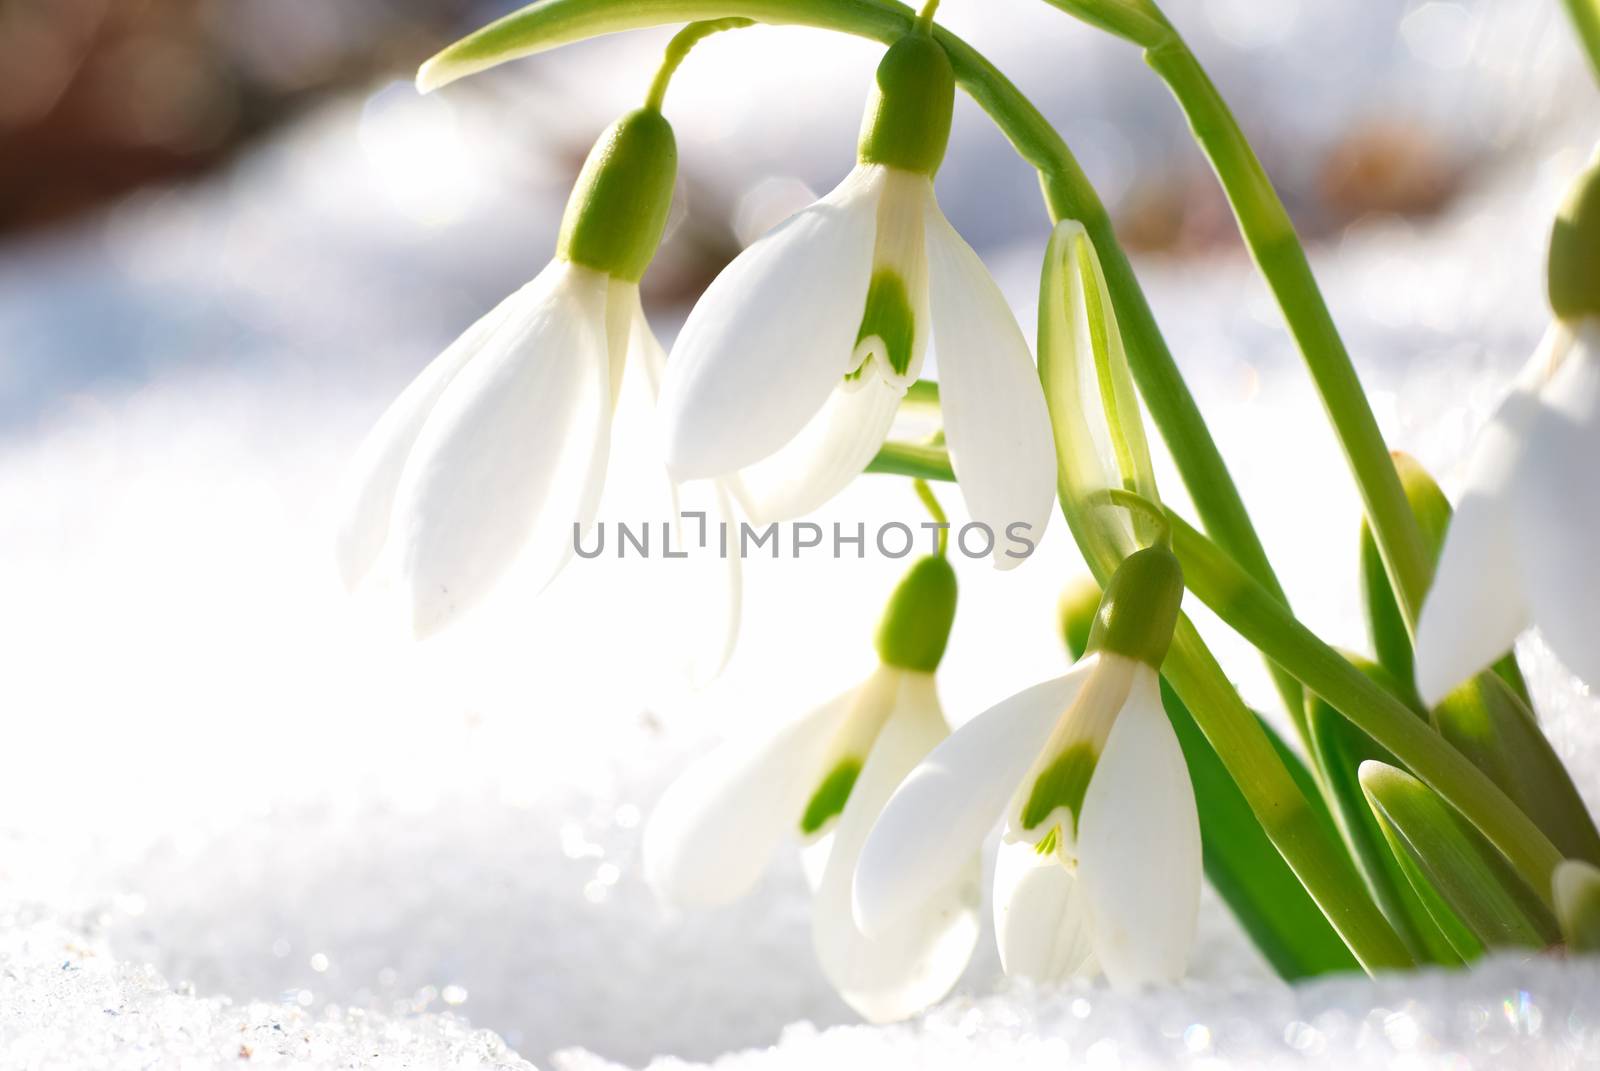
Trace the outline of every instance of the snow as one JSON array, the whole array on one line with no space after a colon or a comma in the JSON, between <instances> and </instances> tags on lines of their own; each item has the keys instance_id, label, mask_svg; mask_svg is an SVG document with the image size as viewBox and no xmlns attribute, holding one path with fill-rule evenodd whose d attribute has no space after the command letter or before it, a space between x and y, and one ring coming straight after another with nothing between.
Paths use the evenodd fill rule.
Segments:
<instances>
[{"instance_id":1,"label":"snow","mask_svg":"<svg viewBox=\"0 0 1600 1071\"><path fill-rule=\"evenodd\" d=\"M639 825L666 783L717 737L831 695L865 673L874 618L901 566L882 559L750 561L743 640L723 680L692 697L638 644L672 634L670 613L644 613L629 574L579 562L535 603L511 589L468 622L420 648L396 635L382 605L344 596L332 570L329 517L341 462L387 401L441 344L543 262L568 180L561 161L630 97L570 96L586 65L654 53L648 36L547 58L420 102L395 85L324 107L199 187L140 195L67 234L0 249L0 698L9 733L0 761L0 1066L565 1067L713 1061L720 1067L933 1067L1107 1065L1569 1066L1599 1058L1595 963L1505 959L1465 973L1274 983L1218 902L1206 900L1193 978L1175 990L1123 998L1094 985L1041 994L1004 985L987 940L951 1000L913 1025L863 1028L827 987L812 960L802 875L787 855L747 899L724 911L672 915L652 902L638 866ZM1303 123L1282 96L1256 114L1270 159L1291 162L1332 139L1339 125L1395 98L1438 126L1456 158L1504 155L1438 220L1370 220L1319 246L1315 263L1388 435L1454 486L1462 448L1544 327L1538 263L1551 206L1595 136L1575 120L1595 100L1559 31L1512 2L1470 5L1501 48L1413 55L1402 26L1458 9L1435 1L1384 18L1302 0L1286 27L1249 30L1236 2L1172 5L1204 50L1231 48L1218 78L1235 98L1291 77L1338 13L1378 41L1350 91L1308 93ZM1210 262L1143 260L1139 272L1299 610L1330 643L1364 647L1355 587L1355 494L1266 292L1240 255L1223 251ZM849 45L820 70L821 35L751 30L757 57L739 61L725 34L674 90L692 194L730 202L780 170L824 186L849 150L871 49ZM1045 18L986 21L953 2L950 18L1014 67L1105 179L1188 153L1182 132L1132 56ZM1005 574L962 564L962 602L940 692L957 720L1062 667L1053 605L1077 558L1058 523L1026 568ZM1028 325L1044 240L1030 179L965 108L940 196L995 269ZM1546 725L1592 806L1600 805L1600 708L1532 638L1523 645ZM819 95L793 128L764 121L774 90L712 106L718 77L788 78L809 75ZM916 517L909 491L871 477L824 510L822 523ZM1270 710L1272 690L1252 653L1199 614L1249 698ZM649 294L663 337L682 319L681 296ZM1019 194L999 206L978 196L988 179ZM1162 487L1183 501L1169 464Z\"/></svg>"}]
</instances>

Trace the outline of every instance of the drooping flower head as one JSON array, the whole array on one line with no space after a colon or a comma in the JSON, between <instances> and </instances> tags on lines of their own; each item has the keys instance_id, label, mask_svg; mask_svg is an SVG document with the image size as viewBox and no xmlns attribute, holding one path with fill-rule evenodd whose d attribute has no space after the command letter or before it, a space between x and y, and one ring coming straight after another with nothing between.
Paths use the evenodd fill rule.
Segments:
<instances>
[{"instance_id":1,"label":"drooping flower head","mask_svg":"<svg viewBox=\"0 0 1600 1071\"><path fill-rule=\"evenodd\" d=\"M1192 945L1201 879L1200 835L1195 800L1179 744L1161 705L1157 672L1169 644L1182 595L1181 571L1171 552L1158 546L1131 554L1109 581L1086 653L1067 675L1023 691L965 724L917 766L886 806L861 855L853 898L857 922L868 935L922 903L929 890L942 887L956 862L978 847L998 818L1006 831L995 874L995 922L1002 963L1007 973L1043 981L1103 971L1119 989L1181 977Z\"/></svg>"},{"instance_id":2,"label":"drooping flower head","mask_svg":"<svg viewBox=\"0 0 1600 1071\"><path fill-rule=\"evenodd\" d=\"M896 590L879 628L879 665L863 683L777 730L766 726L717 750L686 771L661 800L644 833L645 875L661 900L685 907L711 907L745 894L767 867L778 844L791 837L803 844L803 861L813 892L813 944L824 973L846 1001L868 1020L887 1021L907 1017L945 995L963 971L977 938L978 861L974 849L951 857L942 885L867 937L855 923L851 910L852 881L863 842L887 800L909 770L949 734L933 681L955 612L955 574L944 557L920 559Z\"/></svg>"},{"instance_id":3,"label":"drooping flower head","mask_svg":"<svg viewBox=\"0 0 1600 1071\"><path fill-rule=\"evenodd\" d=\"M613 411L628 368L653 398L663 373L664 355L643 315L637 286L663 235L677 169L674 131L658 109L642 108L620 118L600 136L585 163L563 217L554 258L532 281L497 305L427 366L387 410L357 452L337 542L338 562L346 584L354 589L383 561L406 596L414 632L425 636L480 601L514 562L521 562L535 586L547 583L570 558L575 536L594 520L607 468Z\"/></svg>"},{"instance_id":4,"label":"drooping flower head","mask_svg":"<svg viewBox=\"0 0 1600 1071\"><path fill-rule=\"evenodd\" d=\"M823 504L860 473L882 445L906 388L920 376L931 340L938 361L946 443L971 516L998 535L1023 524L1016 533L1037 541L1051 513L1054 472L1048 418L1028 347L1002 294L979 259L938 210L932 182L948 142L955 85L949 59L931 35L918 31L891 46L877 70L875 91L866 109L856 167L835 190L746 249L713 282L689 316L674 346L662 395L667 461L679 478L731 475L744 508L758 523L801 515ZM1020 560L997 550L994 563L1007 568Z\"/></svg>"},{"instance_id":5,"label":"drooping flower head","mask_svg":"<svg viewBox=\"0 0 1600 1071\"><path fill-rule=\"evenodd\" d=\"M1473 446L1461 498L1447 532L1433 583L1419 617L1416 647L1417 688L1431 706L1501 656L1524 629L1536 624L1553 651L1573 673L1592 686L1600 684L1600 561L1594 549L1600 528L1600 318L1600 165L1597 161L1581 176L1558 216L1550 245L1549 290L1555 319L1534 356Z\"/></svg>"}]
</instances>

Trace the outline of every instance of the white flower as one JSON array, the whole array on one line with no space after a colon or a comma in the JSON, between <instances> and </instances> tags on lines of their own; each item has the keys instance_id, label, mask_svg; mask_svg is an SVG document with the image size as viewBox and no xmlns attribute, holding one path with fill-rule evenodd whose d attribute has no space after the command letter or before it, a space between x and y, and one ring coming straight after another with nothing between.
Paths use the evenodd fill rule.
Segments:
<instances>
[{"instance_id":1,"label":"white flower","mask_svg":"<svg viewBox=\"0 0 1600 1071\"><path fill-rule=\"evenodd\" d=\"M1434 581L1422 608L1417 630L1416 679L1421 696L1431 706L1502 655L1525 628L1536 624L1558 658L1589 685L1600 685L1600 554L1596 550L1600 521L1600 355L1600 319L1589 317L1572 322L1556 320L1513 389L1476 441L1468 465L1465 486L1444 541Z\"/></svg>"},{"instance_id":2,"label":"white flower","mask_svg":"<svg viewBox=\"0 0 1600 1071\"><path fill-rule=\"evenodd\" d=\"M592 525L606 476L613 412L625 375L637 378L653 402L665 358L642 312L637 285L557 257L530 282L474 324L424 370L390 406L357 452L337 543L338 562L347 587L356 588L386 556L409 602L412 628L419 637L431 633L480 601L515 561L541 587L554 577L573 553L575 533ZM705 639L716 665L725 657L737 617L729 614L719 634Z\"/></svg>"},{"instance_id":3,"label":"white flower","mask_svg":"<svg viewBox=\"0 0 1600 1071\"><path fill-rule=\"evenodd\" d=\"M1055 469L1053 445L1043 396L1025 339L1000 291L978 257L942 216L928 175L881 164L860 163L836 189L747 248L713 282L691 313L674 346L662 397L668 466L681 479L731 475L741 504L758 524L805 514L827 501L863 470L883 443L905 390L920 374L930 337L937 353L946 443L970 514L997 535L994 563L1003 568L1018 563L1000 549L1010 524L1036 543L1052 512Z\"/></svg>"},{"instance_id":4,"label":"white flower","mask_svg":"<svg viewBox=\"0 0 1600 1071\"><path fill-rule=\"evenodd\" d=\"M869 1021L890 1021L907 1017L944 996L962 973L977 939L978 860L972 848L950 857L941 885L867 938L857 927L851 913L852 878L863 841L885 803L907 772L948 734L931 673L884 664L863 683L775 733L725 745L690 768L665 794L644 833L645 875L660 899L684 907L714 907L739 897L757 881L781 841L791 836L806 844L803 858L813 891L813 943L823 971L845 1000Z\"/></svg>"},{"instance_id":5,"label":"white flower","mask_svg":"<svg viewBox=\"0 0 1600 1071\"><path fill-rule=\"evenodd\" d=\"M870 835L857 868L853 910L863 931L871 935L923 901L927 889L943 887L957 861L979 846L998 818L1005 817L1005 835L995 875L995 922L1002 963L1007 973L1043 981L1102 971L1118 989L1179 979L1193 941L1201 880L1201 844L1195 800L1181 750L1161 705L1157 673L1146 662L1102 649L1085 656L1068 674L1015 695L964 725L915 769L890 801Z\"/></svg>"}]
</instances>

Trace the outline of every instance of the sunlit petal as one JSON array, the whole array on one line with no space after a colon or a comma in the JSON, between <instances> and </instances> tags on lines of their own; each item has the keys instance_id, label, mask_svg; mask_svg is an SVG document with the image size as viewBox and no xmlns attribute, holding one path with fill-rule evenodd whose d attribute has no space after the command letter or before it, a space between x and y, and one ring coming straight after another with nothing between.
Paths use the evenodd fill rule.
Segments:
<instances>
[{"instance_id":1,"label":"sunlit petal","mask_svg":"<svg viewBox=\"0 0 1600 1071\"><path fill-rule=\"evenodd\" d=\"M852 912L852 883L862 846L883 807L906 774L948 734L929 673L903 672L896 704L873 746L833 834L833 841L813 904L813 941L823 972L845 1001L869 1021L884 1022L905 1018L945 996L967 965L978 935L977 907L980 866L975 850L969 851L945 883L922 890L917 902L905 904L892 924L866 937L856 925Z\"/></svg>"},{"instance_id":2,"label":"sunlit petal","mask_svg":"<svg viewBox=\"0 0 1600 1071\"><path fill-rule=\"evenodd\" d=\"M409 587L414 631L424 636L477 602L519 554L537 583L545 583L572 553L572 524L589 525L603 476L612 405L606 328L606 276L564 263L546 271L549 281L537 296L512 309L477 354L442 393L405 465L396 494L394 521L401 578Z\"/></svg>"},{"instance_id":3,"label":"sunlit petal","mask_svg":"<svg viewBox=\"0 0 1600 1071\"><path fill-rule=\"evenodd\" d=\"M1177 980L1183 975L1194 939L1201 883L1201 842L1194 794L1178 740L1162 708L1156 672L1141 665L1127 701L1112 730L1085 797L1078 839L1078 878L1083 887L1095 956L1111 983L1121 989Z\"/></svg>"},{"instance_id":4,"label":"sunlit petal","mask_svg":"<svg viewBox=\"0 0 1600 1071\"><path fill-rule=\"evenodd\" d=\"M1093 974L1095 966L1081 884L1055 853L1039 854L1034 845L1019 840L1002 843L997 857L994 882L994 920L1001 965L1008 975L1044 982L1054 982L1076 974Z\"/></svg>"},{"instance_id":5,"label":"sunlit petal","mask_svg":"<svg viewBox=\"0 0 1600 1071\"><path fill-rule=\"evenodd\" d=\"M379 557L388 536L396 488L407 459L428 416L440 395L511 310L531 300L538 301L549 283L550 268L480 318L439 355L395 399L363 441L352 462L347 481L345 504L336 535L336 558L346 588L354 589L367 575Z\"/></svg>"},{"instance_id":6,"label":"sunlit petal","mask_svg":"<svg viewBox=\"0 0 1600 1071\"><path fill-rule=\"evenodd\" d=\"M807 425L851 366L868 287L882 169L859 168L825 198L795 216L743 251L709 286L689 316L674 345L661 395L666 461L678 479L723 476L774 453Z\"/></svg>"},{"instance_id":7,"label":"sunlit petal","mask_svg":"<svg viewBox=\"0 0 1600 1071\"><path fill-rule=\"evenodd\" d=\"M1590 685L1600 685L1600 510L1600 383L1600 321L1587 321L1541 393L1542 408L1536 426L1530 430L1516 498L1518 508L1509 519L1517 531L1517 563L1524 581L1529 614L1554 652L1573 673Z\"/></svg>"},{"instance_id":8,"label":"sunlit petal","mask_svg":"<svg viewBox=\"0 0 1600 1071\"><path fill-rule=\"evenodd\" d=\"M751 887L766 867L776 846L788 835L799 833L799 819L828 759L831 742L856 705L859 689L851 689L777 732L753 739L730 741L687 769L665 794L647 824L643 839L643 864L647 881L662 900L685 907L715 906L736 899Z\"/></svg>"},{"instance_id":9,"label":"sunlit petal","mask_svg":"<svg viewBox=\"0 0 1600 1071\"><path fill-rule=\"evenodd\" d=\"M1093 657L1080 662L1069 674L1030 688L1004 701L965 724L918 765L893 796L865 843L855 882L854 911L858 923L869 935L893 926L900 912L952 879L999 818L1060 717L1096 663Z\"/></svg>"},{"instance_id":10,"label":"sunlit petal","mask_svg":"<svg viewBox=\"0 0 1600 1071\"><path fill-rule=\"evenodd\" d=\"M856 384L838 386L817 414L796 437L775 454L731 476L727 483L752 524L763 524L803 516L824 504L861 473L883 444L899 406L901 392L875 376Z\"/></svg>"},{"instance_id":11,"label":"sunlit petal","mask_svg":"<svg viewBox=\"0 0 1600 1071\"><path fill-rule=\"evenodd\" d=\"M1055 450L1039 377L1023 335L1006 300L978 256L948 222L931 198L926 212L931 314L934 324L944 425L951 461L971 517L994 533L994 563L1007 569L1021 562L1019 546L1007 537L1011 531L1035 544L1041 537L1055 505Z\"/></svg>"},{"instance_id":12,"label":"sunlit petal","mask_svg":"<svg viewBox=\"0 0 1600 1071\"><path fill-rule=\"evenodd\" d=\"M1468 465L1464 488L1447 531L1437 567L1418 620L1415 671L1419 694L1430 707L1502 655L1529 623L1513 518L1515 489L1529 431L1540 414L1536 378L1525 373L1477 438Z\"/></svg>"}]
</instances>

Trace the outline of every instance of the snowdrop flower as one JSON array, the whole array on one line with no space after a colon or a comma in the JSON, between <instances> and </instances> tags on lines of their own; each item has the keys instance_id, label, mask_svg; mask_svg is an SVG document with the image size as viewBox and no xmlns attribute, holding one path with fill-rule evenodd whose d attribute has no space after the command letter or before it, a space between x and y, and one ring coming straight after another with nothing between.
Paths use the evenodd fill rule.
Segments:
<instances>
[{"instance_id":1,"label":"snowdrop flower","mask_svg":"<svg viewBox=\"0 0 1600 1071\"><path fill-rule=\"evenodd\" d=\"M626 371L654 397L663 373L664 354L643 316L637 285L663 233L676 171L674 132L659 111L646 108L621 118L596 141L567 207L554 259L532 280L473 325L426 368L389 407L358 451L337 542L338 564L348 587L357 587L387 555L409 602L411 624L418 636L429 634L481 600L512 563L521 559L538 586L548 582L569 559L576 534L592 524L606 474L613 413Z\"/></svg>"},{"instance_id":2,"label":"snowdrop flower","mask_svg":"<svg viewBox=\"0 0 1600 1071\"><path fill-rule=\"evenodd\" d=\"M1591 686L1600 686L1600 557L1594 550L1600 528L1600 430L1600 167L1597 163L1582 178L1557 219L1550 252L1550 294L1556 318L1534 356L1475 443L1468 464L1464 490L1446 534L1433 584L1421 612L1415 645L1418 690L1430 707L1502 655L1525 628L1538 624L1547 643L1569 669Z\"/></svg>"},{"instance_id":3,"label":"snowdrop flower","mask_svg":"<svg viewBox=\"0 0 1600 1071\"><path fill-rule=\"evenodd\" d=\"M942 655L955 609L955 575L945 558L919 560L894 593L877 637L881 663L865 682L781 728L727 744L690 768L666 793L645 829L643 848L646 877L661 900L683 907L714 907L738 898L758 880L780 842L790 835L804 843L803 861L813 892L813 944L824 973L845 1000L869 1021L893 1021L910 1015L944 996L962 973L977 939L978 859L971 849L950 856L941 884L868 937L855 924L851 909L851 884L862 843L883 806L906 773L949 733L935 688L934 671Z\"/></svg>"},{"instance_id":4,"label":"snowdrop flower","mask_svg":"<svg viewBox=\"0 0 1600 1071\"><path fill-rule=\"evenodd\" d=\"M928 890L943 887L962 858L979 846L998 818L1005 817L1005 833L995 877L995 922L1002 963L1008 974L1044 981L1103 971L1117 989L1175 980L1183 974L1194 935L1201 879L1201 844L1195 799L1179 744L1160 703L1157 670L1168 646L1182 595L1181 571L1170 551L1152 547L1129 556L1107 586L1087 652L1067 675L1023 691L965 724L918 766L894 795L867 840L856 874L853 909L863 932L873 935L925 901Z\"/></svg>"},{"instance_id":5,"label":"snowdrop flower","mask_svg":"<svg viewBox=\"0 0 1600 1071\"><path fill-rule=\"evenodd\" d=\"M1003 296L976 254L952 228L935 202L932 181L948 141L954 86L949 59L931 37L915 31L889 49L878 69L876 91L864 119L857 166L836 189L744 250L705 291L676 340L661 397L668 464L679 479L738 474L732 485L744 509L758 523L801 515L825 503L866 467L889 432L900 399L921 371L930 336L936 346L946 442L970 515L997 535L1041 536L1054 502L1054 457L1046 407L1027 344ZM997 538L994 562L1003 569L1021 560Z\"/></svg>"}]
</instances>

